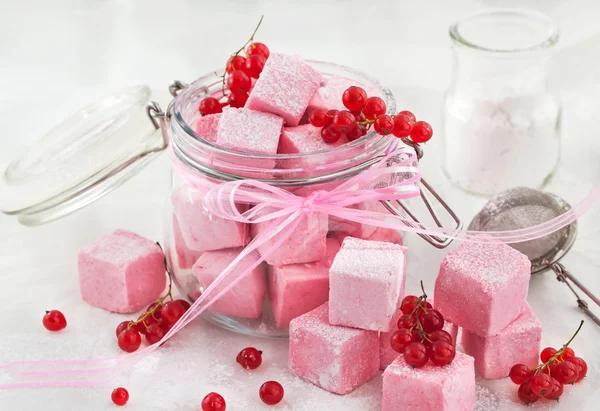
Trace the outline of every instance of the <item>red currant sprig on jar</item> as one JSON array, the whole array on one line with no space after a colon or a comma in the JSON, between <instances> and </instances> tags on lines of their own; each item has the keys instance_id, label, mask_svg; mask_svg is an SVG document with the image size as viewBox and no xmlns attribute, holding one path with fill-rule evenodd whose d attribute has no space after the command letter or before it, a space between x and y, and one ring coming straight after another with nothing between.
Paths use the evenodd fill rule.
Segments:
<instances>
[{"instance_id":1,"label":"red currant sprig on jar","mask_svg":"<svg viewBox=\"0 0 600 411\"><path fill-rule=\"evenodd\" d=\"M563 393L564 385L571 384L581 381L586 375L588 370L586 362L582 359L575 356L575 352L569 346L582 327L584 321L581 321L578 329L571 338L561 349L557 350L551 347L544 348L541 352L540 359L542 363L533 370L524 364L517 364L512 367L509 373L509 376L513 383L519 385L518 396L521 401L526 404L530 404L536 402L541 398L552 400L558 400Z\"/></svg>"},{"instance_id":2,"label":"red currant sprig on jar","mask_svg":"<svg viewBox=\"0 0 600 411\"><path fill-rule=\"evenodd\" d=\"M390 342L392 348L403 355L406 363L415 368L420 368L426 365L429 360L437 366L444 366L450 364L455 357L456 353L453 337L447 331L443 330L445 320L442 314L437 310L433 309L432 305L427 301L427 296L421 283L423 294L419 297L411 295L404 298L400 308L403 314L398 321L398 330L391 335Z\"/></svg>"},{"instance_id":3,"label":"red currant sprig on jar","mask_svg":"<svg viewBox=\"0 0 600 411\"><path fill-rule=\"evenodd\" d=\"M342 101L347 110L313 110L309 117L309 121L312 125L321 129L321 136L328 144L338 141L344 134L351 142L365 135L371 127L380 135L393 135L399 138L409 138L412 142L417 144L424 143L430 140L433 134L433 130L429 124L423 121L416 121L414 114L409 111L402 111L395 115L386 115L387 107L384 100L376 96L368 97L367 93L362 87L352 86L343 92Z\"/></svg>"},{"instance_id":4,"label":"red currant sprig on jar","mask_svg":"<svg viewBox=\"0 0 600 411\"><path fill-rule=\"evenodd\" d=\"M264 15L260 20L251 37L243 46L229 57L226 64L226 69L222 76L222 84L221 97L207 97L201 100L199 107L200 114L205 115L221 113L223 108L228 105L235 108L240 108L245 106L252 84L252 79L258 79L270 54L269 48L264 43L254 42L254 38L263 20Z\"/></svg>"}]
</instances>

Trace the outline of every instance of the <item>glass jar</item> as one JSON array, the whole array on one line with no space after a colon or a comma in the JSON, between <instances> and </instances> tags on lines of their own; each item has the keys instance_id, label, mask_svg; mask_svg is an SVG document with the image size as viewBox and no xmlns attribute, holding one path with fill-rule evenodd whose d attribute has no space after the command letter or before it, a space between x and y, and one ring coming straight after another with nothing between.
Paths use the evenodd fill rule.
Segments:
<instances>
[{"instance_id":1,"label":"glass jar","mask_svg":"<svg viewBox=\"0 0 600 411\"><path fill-rule=\"evenodd\" d=\"M252 236L266 228L261 223L248 225L212 215L203 206L203 199L208 189L190 183L183 175L192 175L195 181L206 182L206 187L229 181L252 178L303 196L316 190L331 188L371 166L383 156L395 139L389 136L385 137L372 132L357 140L339 147L307 154L263 155L236 151L219 146L198 135L193 126L199 117L197 108L201 99L221 90L221 80L216 74L210 74L200 78L182 90L172 104L169 132L173 165L172 194L166 211L166 251L168 264L178 288L183 295L195 300L250 240ZM298 276L308 267L316 272L324 269L326 274L341 235L350 234L364 238L374 235L374 227L340 221L316 213L305 218L292 237L283 244L259 266L211 306L203 315L208 320L230 330L246 334L275 337L286 336L289 320L322 304L328 299L328 281L326 275L305 288L283 285L277 270L294 270ZM388 114L395 113L395 101L389 91L372 78L348 68L328 63L308 62L326 75L342 76L362 85L386 100ZM257 253L242 261L238 267L247 267L259 257ZM361 205L367 209L385 210L379 202ZM248 209L245 204L237 204L239 210Z\"/></svg>"},{"instance_id":2,"label":"glass jar","mask_svg":"<svg viewBox=\"0 0 600 411\"><path fill-rule=\"evenodd\" d=\"M450 31L453 47L453 78L445 98L443 117L444 169L449 178L460 187L470 192L482 194L491 194L516 186L541 187L551 178L558 164L560 153L561 106L559 100L548 87L548 72L549 62L558 39L558 28L547 16L533 11L515 10L498 10L473 15L451 26Z\"/></svg>"}]
</instances>

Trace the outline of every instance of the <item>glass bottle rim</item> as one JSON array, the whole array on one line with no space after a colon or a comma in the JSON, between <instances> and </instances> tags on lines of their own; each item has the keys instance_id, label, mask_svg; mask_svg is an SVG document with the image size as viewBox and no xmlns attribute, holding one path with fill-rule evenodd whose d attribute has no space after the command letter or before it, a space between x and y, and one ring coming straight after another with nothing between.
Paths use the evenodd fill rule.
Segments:
<instances>
[{"instance_id":1,"label":"glass bottle rim","mask_svg":"<svg viewBox=\"0 0 600 411\"><path fill-rule=\"evenodd\" d=\"M318 167L314 170L307 170L312 178L307 179L300 177L304 173L299 169L278 168L272 169L260 167L245 170L258 180L263 180L276 185L301 185L313 179L317 183L341 178L350 174L354 174L373 164L373 159L380 156L392 145L397 142L396 138L389 136L382 136L370 130L368 134L356 140L337 147L308 153L282 154L264 154L243 152L218 145L205 139L195 131L189 118L189 114L202 98L211 94L211 89L220 88L220 79L217 70L199 78L189 85L179 93L172 105L172 115L170 129L171 147L177 159L185 164L205 174L209 171L213 177L229 180L233 179L248 178L248 175L236 174L234 168L229 166L237 163L244 164L246 160L273 161L278 163L310 161L320 159L327 163L326 167ZM326 75L339 75L352 79L369 88L377 88L386 104L388 114L395 113L396 103L391 91L375 79L360 71L341 65L321 61L305 60ZM228 171L215 170L216 160L225 165Z\"/></svg>"},{"instance_id":2,"label":"glass bottle rim","mask_svg":"<svg viewBox=\"0 0 600 411\"><path fill-rule=\"evenodd\" d=\"M521 53L544 50L552 48L558 42L559 36L559 30L557 25L550 17L543 13L534 10L524 9L520 9L503 8L483 11L472 14L452 24L449 29L449 34L454 44L477 51L493 53L511 54L512 53ZM522 47L506 46L508 47L488 46L466 36L461 31L465 25L489 18L496 18L506 22L521 20L523 23L538 24L540 29L543 30L543 37L539 40Z\"/></svg>"}]
</instances>

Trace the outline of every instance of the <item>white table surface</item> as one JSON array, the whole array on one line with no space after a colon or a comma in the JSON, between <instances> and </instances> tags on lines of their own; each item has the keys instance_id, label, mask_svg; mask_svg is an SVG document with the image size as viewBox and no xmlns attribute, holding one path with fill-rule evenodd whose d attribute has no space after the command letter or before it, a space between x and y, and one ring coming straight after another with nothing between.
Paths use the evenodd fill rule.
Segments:
<instances>
[{"instance_id":1,"label":"white table surface","mask_svg":"<svg viewBox=\"0 0 600 411\"><path fill-rule=\"evenodd\" d=\"M400 107L412 109L439 130L440 101L450 78L449 23L468 13L486 7L521 4L549 13L563 28L558 58L562 63L553 79L561 87L565 106L563 155L558 175L548 188L575 204L600 180L600 141L595 120L600 106L597 67L600 62L600 3L595 1L519 0L401 1L211 1L23 0L3 3L0 13L0 109L3 131L0 135L0 169L4 168L21 149L69 114L102 96L129 85L145 83L162 92L173 78L188 81L221 65L229 53L244 43L262 12L266 20L257 38L277 50L340 63L371 73L394 91ZM129 316L114 315L89 306L79 298L75 259L78 247L114 229L123 228L160 240L163 203L169 192L169 163L164 155L134 179L96 203L64 219L37 228L24 228L12 217L0 215L0 269L3 303L0 313L0 362L27 359L70 359L109 356L118 353L114 333L115 326ZM126 410L197 410L205 393L216 390L226 397L229 410L380 410L381 376L346 396L332 395L294 377L286 371L287 341L252 338L232 334L198 320L132 370L97 388L0 391L0 410L111 410L110 393L115 386L126 386L132 396ZM543 345L558 346L565 342L583 317L570 293L548 273L533 277L528 300L544 325ZM597 351L600 329L588 322L572 347L589 362L589 377L577 386L567 387L560 403L535 404L540 408L595 410L600 399L600 358ZM580 220L580 236L564 263L598 294L600 211L598 206ZM422 165L427 178L443 193L467 223L485 200L471 197L450 186L439 169L439 135L429 145ZM418 281L423 278L430 292L444 251L435 250L415 236L409 236L408 292L416 292ZM516 387L506 380L479 383L477 410L526 409L515 402ZM257 395L259 385L270 378L283 383L287 397L273 409L262 404ZM234 363L237 351L250 344L264 350L264 364L258 371L246 372ZM51 335L40 326L44 309L62 309L70 324L64 332Z\"/></svg>"}]
</instances>

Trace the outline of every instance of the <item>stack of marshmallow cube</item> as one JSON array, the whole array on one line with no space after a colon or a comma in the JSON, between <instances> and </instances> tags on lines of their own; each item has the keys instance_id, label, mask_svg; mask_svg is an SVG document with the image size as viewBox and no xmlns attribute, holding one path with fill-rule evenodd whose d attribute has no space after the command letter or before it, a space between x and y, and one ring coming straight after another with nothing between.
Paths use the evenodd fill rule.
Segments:
<instances>
[{"instance_id":1,"label":"stack of marshmallow cube","mask_svg":"<svg viewBox=\"0 0 600 411\"><path fill-rule=\"evenodd\" d=\"M507 245L498 243L474 244L465 243L449 253L444 259L436 282L434 294L435 306L449 321L462 328L461 344L466 353L475 359L475 368L479 375L486 379L502 378L507 377L512 366L518 362L534 368L538 363L542 330L541 324L526 301L530 277L530 262L526 256Z\"/></svg>"},{"instance_id":2,"label":"stack of marshmallow cube","mask_svg":"<svg viewBox=\"0 0 600 411\"><path fill-rule=\"evenodd\" d=\"M341 140L332 146L323 141L317 128L306 123L309 110L326 105L341 104L343 91L356 81L332 76L327 78L298 57L271 53L259 78L254 84L244 108L225 107L222 113L200 117L192 127L199 137L219 146L242 153L257 153L255 158L244 158L243 166L270 169L279 166L271 155L305 153L332 149L348 141ZM361 238L373 236L377 239L401 244L402 240L397 231L369 227L354 223L345 225L324 214L315 214L304 216L293 234L272 252L267 253L281 238L277 235L258 248L258 254L265 256L265 262L254 268L249 275L211 306L210 310L224 315L253 319L261 317L265 298L269 299L276 327L287 327L292 319L325 303L329 297L329 267L340 246L342 232ZM190 270L202 289L206 289L253 238L267 233L272 227L273 221L250 225L217 217L209 213L203 206L203 199L208 189L204 189L183 185L173 193L173 243L175 251L169 258L177 270ZM236 270L251 266L259 256L247 256ZM295 195L310 195L310 186L294 190ZM378 203L356 206L366 209L383 209ZM237 209L243 213L249 208L241 203ZM304 167L312 164L295 164Z\"/></svg>"},{"instance_id":3,"label":"stack of marshmallow cube","mask_svg":"<svg viewBox=\"0 0 600 411\"><path fill-rule=\"evenodd\" d=\"M339 394L347 394L374 377L380 368L380 332L390 332L404 292L405 280L405 248L397 244L346 237L329 270L329 301L316 309L291 321L288 365L291 373L328 391Z\"/></svg>"}]
</instances>

